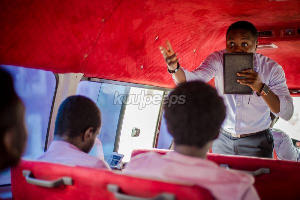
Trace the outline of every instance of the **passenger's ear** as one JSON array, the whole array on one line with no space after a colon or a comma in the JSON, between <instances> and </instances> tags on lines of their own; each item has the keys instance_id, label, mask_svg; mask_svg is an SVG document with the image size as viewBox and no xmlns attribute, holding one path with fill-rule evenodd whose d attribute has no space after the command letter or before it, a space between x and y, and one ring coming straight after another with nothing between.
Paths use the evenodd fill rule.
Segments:
<instances>
[{"instance_id":1,"label":"passenger's ear","mask_svg":"<svg viewBox=\"0 0 300 200\"><path fill-rule=\"evenodd\" d=\"M19 159L20 155L21 157L21 152L19 152L18 148L14 142L14 138L16 133L15 130L11 129L13 130L9 130L4 133L3 141L4 147L10 158L10 159L15 158Z\"/></svg>"},{"instance_id":2,"label":"passenger's ear","mask_svg":"<svg viewBox=\"0 0 300 200\"><path fill-rule=\"evenodd\" d=\"M256 45L255 50L257 50L259 42L257 41L256 40Z\"/></svg>"},{"instance_id":3,"label":"passenger's ear","mask_svg":"<svg viewBox=\"0 0 300 200\"><path fill-rule=\"evenodd\" d=\"M87 129L84 133L83 137L83 141L86 141L90 139L90 137L91 139L94 133L93 131L95 130L91 127Z\"/></svg>"},{"instance_id":4,"label":"passenger's ear","mask_svg":"<svg viewBox=\"0 0 300 200\"><path fill-rule=\"evenodd\" d=\"M14 134L12 130L9 130L5 132L4 135L3 139L4 147L5 148L7 152L11 152L11 151L13 148L13 134Z\"/></svg>"}]
</instances>

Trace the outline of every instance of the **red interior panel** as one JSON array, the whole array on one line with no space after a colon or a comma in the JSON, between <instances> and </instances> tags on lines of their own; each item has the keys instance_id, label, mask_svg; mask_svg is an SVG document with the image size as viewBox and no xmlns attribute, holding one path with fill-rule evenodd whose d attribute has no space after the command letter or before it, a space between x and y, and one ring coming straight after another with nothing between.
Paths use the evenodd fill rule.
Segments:
<instances>
[{"instance_id":1,"label":"red interior panel","mask_svg":"<svg viewBox=\"0 0 300 200\"><path fill-rule=\"evenodd\" d=\"M107 190L107 184L114 184L119 186L123 194L125 194L140 197L153 197L164 192L174 194L177 200L183 200L187 199L196 200L209 200L213 199L209 191L203 188L196 186L190 186L139 178L120 174L113 173L109 171L82 167L74 167L50 163L30 161L22 161L18 167L12 169L11 175L13 199L24 200L38 200L42 199L47 200L60 199L89 200L99 199L116 200L113 194ZM73 180L73 184L56 188L47 188L33 185L26 182L25 178L22 174L22 170L30 170L33 174L35 178L46 180L55 180L64 176L71 177Z\"/></svg>"},{"instance_id":2,"label":"red interior panel","mask_svg":"<svg viewBox=\"0 0 300 200\"><path fill-rule=\"evenodd\" d=\"M228 26L233 22L239 20L248 20L255 24L259 30L274 30L275 36L271 38L259 38L260 43L275 43L279 49L264 50L258 51L272 58L282 65L286 73L287 82L290 89L300 89L298 80L300 75L300 34L282 38L279 30L289 28L300 29L300 1L296 0L284 1L268 0L251 0L247 1L233 0L199 0L175 0L171 2L158 0L96 0L67 2L58 0L1 0L0 5L0 63L24 66L49 70L56 72L84 72L86 76L166 87L173 87L174 83L168 74L162 57L158 49L159 45L164 44L166 39L170 40L175 50L179 54L181 65L190 70L195 69L211 52L225 48L225 33Z\"/></svg>"}]
</instances>

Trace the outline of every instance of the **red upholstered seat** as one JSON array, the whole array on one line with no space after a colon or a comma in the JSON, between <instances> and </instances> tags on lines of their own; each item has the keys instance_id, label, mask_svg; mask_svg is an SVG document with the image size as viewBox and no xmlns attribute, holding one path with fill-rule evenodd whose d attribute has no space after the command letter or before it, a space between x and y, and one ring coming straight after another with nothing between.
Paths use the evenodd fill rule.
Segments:
<instances>
[{"instance_id":1,"label":"red upholstered seat","mask_svg":"<svg viewBox=\"0 0 300 200\"><path fill-rule=\"evenodd\" d=\"M230 168L239 170L252 171L256 170L260 168L266 168L270 169L270 174L262 174L255 177L255 183L254 185L261 199L299 199L300 197L299 191L300 169L300 163L298 162L286 161L260 158L239 156L231 156L221 155L209 153L206 158L218 164L227 164ZM156 149L158 150L150 150L142 149L140 150L134 150L132 153L132 157L145 152L153 151L157 152L161 154L165 154L168 150Z\"/></svg>"},{"instance_id":2,"label":"red upholstered seat","mask_svg":"<svg viewBox=\"0 0 300 200\"><path fill-rule=\"evenodd\" d=\"M85 200L92 199L116 199L113 193L107 190L107 186L111 184L119 186L121 193L124 194L140 197L153 197L164 192L172 194L176 197L176 200L191 199L213 199L209 191L197 186L191 186L140 178L114 173L106 170L102 170L82 167L73 167L50 163L30 161L22 161L18 167L12 169L12 193L14 199L31 199L29 200L42 199L65 199ZM24 170L28 170L32 172L32 177L44 180L55 180L64 177L70 177L72 180L72 184L59 186L55 188L48 188L34 185L27 182L25 177L22 174Z\"/></svg>"}]
</instances>

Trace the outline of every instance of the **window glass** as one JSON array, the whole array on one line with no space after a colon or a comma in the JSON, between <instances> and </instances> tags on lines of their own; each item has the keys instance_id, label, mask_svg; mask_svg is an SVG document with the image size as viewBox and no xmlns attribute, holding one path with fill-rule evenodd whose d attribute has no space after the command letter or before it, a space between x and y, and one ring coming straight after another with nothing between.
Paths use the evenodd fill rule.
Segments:
<instances>
[{"instance_id":1,"label":"window glass","mask_svg":"<svg viewBox=\"0 0 300 200\"><path fill-rule=\"evenodd\" d=\"M149 89L112 84L86 81L80 81L77 91L77 94L86 96L92 99L100 109L102 114L102 126L98 137L101 141L105 160L107 160L115 148L118 153L124 154L124 161L129 161L131 151L136 148L152 148L155 141L156 129L160 111L162 97L164 92L160 90ZM96 145L95 145L89 154L99 157ZM132 136L133 131L139 131L139 135Z\"/></svg>"},{"instance_id":2,"label":"window glass","mask_svg":"<svg viewBox=\"0 0 300 200\"><path fill-rule=\"evenodd\" d=\"M162 118L160 128L158 139L157 148L162 149L169 149L169 147L170 147L173 140L173 138L169 133L167 129L166 122L165 118L163 116Z\"/></svg>"},{"instance_id":3,"label":"window glass","mask_svg":"<svg viewBox=\"0 0 300 200\"><path fill-rule=\"evenodd\" d=\"M119 144L118 152L124 155L123 161L127 162L129 161L132 150L137 149L146 149L153 148L154 142L161 104L163 97L163 91L150 89L131 87L127 98L126 96L124 117L121 129L120 136L120 140Z\"/></svg>"},{"instance_id":4,"label":"window glass","mask_svg":"<svg viewBox=\"0 0 300 200\"><path fill-rule=\"evenodd\" d=\"M4 66L0 66L0 67L6 69L12 75L17 93L24 103L25 105L25 119L28 132L28 139L26 149L23 158L28 159L37 159L44 152L44 148L46 139L48 125L50 117L50 113L51 109L56 86L56 80L55 76L52 72L41 70L20 67L10 66ZM0 174L0 184L10 184L10 171L6 169L6 172Z\"/></svg>"},{"instance_id":5,"label":"window glass","mask_svg":"<svg viewBox=\"0 0 300 200\"><path fill-rule=\"evenodd\" d=\"M299 141L300 139L300 101L300 97L291 97L293 98L294 108L294 113L292 117L289 121L286 121L280 118L279 119L273 127L281 130L288 134L290 137Z\"/></svg>"}]
</instances>

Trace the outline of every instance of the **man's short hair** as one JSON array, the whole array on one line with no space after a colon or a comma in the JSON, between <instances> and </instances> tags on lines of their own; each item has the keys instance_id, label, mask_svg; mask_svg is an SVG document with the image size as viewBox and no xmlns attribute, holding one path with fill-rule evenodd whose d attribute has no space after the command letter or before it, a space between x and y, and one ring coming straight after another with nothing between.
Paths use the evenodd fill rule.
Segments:
<instances>
[{"instance_id":1,"label":"man's short hair","mask_svg":"<svg viewBox=\"0 0 300 200\"><path fill-rule=\"evenodd\" d=\"M24 107L23 104L18 96L15 91L14 86L13 80L11 76L6 70L0 69L0 91L1 95L0 102L0 161L1 159L0 170L6 167L15 166L19 161L24 150L27 138L27 133L24 126L24 120L23 111ZM4 140L5 134L11 134L12 140L10 144L14 152L8 152L8 150L4 144Z\"/></svg>"},{"instance_id":2,"label":"man's short hair","mask_svg":"<svg viewBox=\"0 0 300 200\"><path fill-rule=\"evenodd\" d=\"M13 112L18 108L16 108L19 101L19 99L14 89L14 87L13 80L9 73L1 69L0 70L0 90L1 94L0 103L0 111L1 109L0 118L0 129L1 133L2 133L8 130L9 128L14 127L14 125L16 121L16 112Z\"/></svg>"},{"instance_id":3,"label":"man's short hair","mask_svg":"<svg viewBox=\"0 0 300 200\"><path fill-rule=\"evenodd\" d=\"M170 103L165 104L165 116L167 127L169 132L174 138L175 144L180 145L197 146L195 147L201 148L210 141L215 139L218 135L222 124L226 115L226 108L222 98L218 95L216 90L204 82L198 81L193 81L181 84L169 94L169 99L174 98L175 96L183 98L186 100L177 103L169 104Z\"/></svg>"},{"instance_id":4,"label":"man's short hair","mask_svg":"<svg viewBox=\"0 0 300 200\"><path fill-rule=\"evenodd\" d=\"M258 35L256 27L251 23L247 21L238 21L234 23L229 26L226 33L226 37L227 37L229 32L232 30L238 30L236 29L246 30L250 32L254 37L256 40Z\"/></svg>"},{"instance_id":5,"label":"man's short hair","mask_svg":"<svg viewBox=\"0 0 300 200\"><path fill-rule=\"evenodd\" d=\"M95 134L97 129L101 126L101 114L99 109L95 103L87 97L77 95L75 96L71 96L65 99L60 106L58 112L55 124L55 128L54 135L63 136L67 136L73 138L79 136L83 133L89 128L92 127Z\"/></svg>"}]
</instances>

